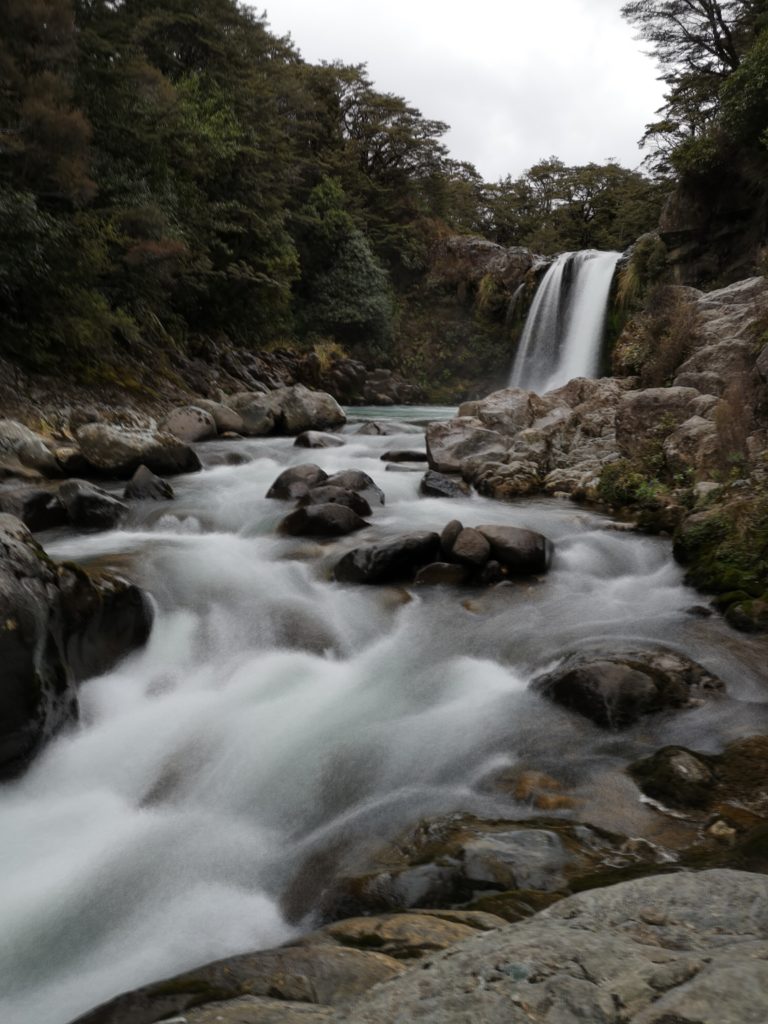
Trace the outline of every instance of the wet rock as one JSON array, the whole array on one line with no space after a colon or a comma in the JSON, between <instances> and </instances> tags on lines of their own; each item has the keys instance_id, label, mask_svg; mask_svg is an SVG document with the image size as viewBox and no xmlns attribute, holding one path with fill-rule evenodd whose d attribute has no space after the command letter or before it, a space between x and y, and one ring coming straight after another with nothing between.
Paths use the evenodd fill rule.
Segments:
<instances>
[{"instance_id":1,"label":"wet rock","mask_svg":"<svg viewBox=\"0 0 768 1024\"><path fill-rule=\"evenodd\" d=\"M172 486L166 481L151 472L147 467L142 465L137 470L126 486L123 497L127 500L152 500L156 501L171 500L175 497Z\"/></svg>"},{"instance_id":2,"label":"wet rock","mask_svg":"<svg viewBox=\"0 0 768 1024\"><path fill-rule=\"evenodd\" d=\"M549 699L588 718L599 726L610 729L620 729L630 726L644 716L665 710L689 708L723 693L725 688L722 681L688 658L673 651L659 650L594 654L576 654L567 658L559 668L534 680L530 687Z\"/></svg>"},{"instance_id":3,"label":"wet rock","mask_svg":"<svg viewBox=\"0 0 768 1024\"><path fill-rule=\"evenodd\" d=\"M302 464L302 465L290 467L282 472L275 480L266 494L267 498L286 500L300 498L307 494L314 486L323 485L328 481L328 474L318 466L313 464Z\"/></svg>"},{"instance_id":4,"label":"wet rock","mask_svg":"<svg viewBox=\"0 0 768 1024\"><path fill-rule=\"evenodd\" d=\"M5 475L24 476L38 474L47 477L56 477L61 475L60 468L54 456L38 435L22 424L8 419L0 419L0 476Z\"/></svg>"},{"instance_id":5,"label":"wet rock","mask_svg":"<svg viewBox=\"0 0 768 1024\"><path fill-rule=\"evenodd\" d=\"M717 871L645 878L571 896L528 921L474 938L431 959L429 971L413 970L391 983L372 990L339 1015L339 1024L390 1024L394 1021L423 1021L445 1024L481 1021L485 1024L541 1024L559 1022L607 1024L623 1019L643 1024L760 1024L766 1018L768 975L768 878L743 872Z\"/></svg>"},{"instance_id":6,"label":"wet rock","mask_svg":"<svg viewBox=\"0 0 768 1024\"><path fill-rule=\"evenodd\" d=\"M452 478L444 474L430 470L424 476L420 484L420 493L425 496L449 498L466 497L469 493L469 486L459 477Z\"/></svg>"},{"instance_id":7,"label":"wet rock","mask_svg":"<svg viewBox=\"0 0 768 1024\"><path fill-rule=\"evenodd\" d=\"M642 759L630 765L628 770L645 794L668 806L703 808L710 806L713 801L716 776L711 766L711 759L680 747L671 746L663 748L650 757Z\"/></svg>"},{"instance_id":8,"label":"wet rock","mask_svg":"<svg viewBox=\"0 0 768 1024\"><path fill-rule=\"evenodd\" d=\"M356 492L339 487L321 484L315 487L299 499L299 505L310 505L333 504L343 505L362 517L372 515L372 510L366 499Z\"/></svg>"},{"instance_id":9,"label":"wet rock","mask_svg":"<svg viewBox=\"0 0 768 1024\"><path fill-rule=\"evenodd\" d=\"M443 585L454 586L463 584L468 581L470 573L465 566L452 563L435 562L428 565L418 571L414 580L415 585Z\"/></svg>"},{"instance_id":10,"label":"wet rock","mask_svg":"<svg viewBox=\"0 0 768 1024\"><path fill-rule=\"evenodd\" d=\"M6 777L22 771L40 747L60 728L78 717L75 681L106 669L147 638L151 621L149 609L138 590L106 574L93 578L73 566L55 566L19 519L0 514L0 662L3 666L3 684L0 690L0 775Z\"/></svg>"},{"instance_id":11,"label":"wet rock","mask_svg":"<svg viewBox=\"0 0 768 1024\"><path fill-rule=\"evenodd\" d=\"M480 569L489 561L491 550L490 542L479 531L471 528L464 528L457 536L451 548L451 558L460 563L476 570Z\"/></svg>"},{"instance_id":12,"label":"wet rock","mask_svg":"<svg viewBox=\"0 0 768 1024\"><path fill-rule=\"evenodd\" d=\"M450 557L456 539L464 528L461 522L457 520L451 520L444 528L440 536L440 544L442 553L447 557Z\"/></svg>"},{"instance_id":13,"label":"wet rock","mask_svg":"<svg viewBox=\"0 0 768 1024\"><path fill-rule=\"evenodd\" d=\"M346 919L329 925L302 938L296 945L313 946L330 944L363 949L375 949L381 953L399 960L421 959L435 952L448 948L477 934L476 928L466 923L444 919L433 915L412 912L401 914L392 914Z\"/></svg>"},{"instance_id":14,"label":"wet rock","mask_svg":"<svg viewBox=\"0 0 768 1024\"><path fill-rule=\"evenodd\" d=\"M194 450L167 432L121 428L105 423L89 423L78 429L77 438L82 453L94 473L124 479L130 478L141 465L160 475L173 475L201 470L201 463Z\"/></svg>"},{"instance_id":15,"label":"wet rock","mask_svg":"<svg viewBox=\"0 0 768 1024\"><path fill-rule=\"evenodd\" d=\"M89 470L89 466L87 461L78 448L71 446L63 446L55 449L54 456L62 474L67 477L81 477L87 474Z\"/></svg>"},{"instance_id":16,"label":"wet rock","mask_svg":"<svg viewBox=\"0 0 768 1024\"><path fill-rule=\"evenodd\" d=\"M33 532L64 526L68 521L66 510L53 491L31 486L15 486L13 487L0 489L0 513L16 516Z\"/></svg>"},{"instance_id":17,"label":"wet rock","mask_svg":"<svg viewBox=\"0 0 768 1024\"><path fill-rule=\"evenodd\" d=\"M209 412L196 405L191 405L174 409L161 425L163 430L167 431L181 441L189 444L210 439L216 436L218 432L214 418Z\"/></svg>"},{"instance_id":18,"label":"wet rock","mask_svg":"<svg viewBox=\"0 0 768 1024\"><path fill-rule=\"evenodd\" d=\"M328 503L300 507L283 519L279 526L280 532L293 536L338 537L357 531L371 525L349 508L341 504Z\"/></svg>"},{"instance_id":19,"label":"wet rock","mask_svg":"<svg viewBox=\"0 0 768 1024\"><path fill-rule=\"evenodd\" d=\"M392 958L376 952L340 947L329 944L309 948L289 947L228 958L120 996L79 1018L76 1024L153 1024L193 1010L199 1014L201 1006L249 997L266 997L293 1002L336 1006L354 999L373 985L393 978L403 972L404 967Z\"/></svg>"},{"instance_id":20,"label":"wet rock","mask_svg":"<svg viewBox=\"0 0 768 1024\"><path fill-rule=\"evenodd\" d=\"M419 568L434 562L439 550L439 536L435 533L422 532L406 535L392 542L354 549L346 554L335 566L334 577L338 582L375 584L412 581Z\"/></svg>"},{"instance_id":21,"label":"wet rock","mask_svg":"<svg viewBox=\"0 0 768 1024\"><path fill-rule=\"evenodd\" d=\"M354 431L355 434L373 436L392 436L407 433L421 433L420 429L414 425L392 420L369 420Z\"/></svg>"},{"instance_id":22,"label":"wet rock","mask_svg":"<svg viewBox=\"0 0 768 1024\"><path fill-rule=\"evenodd\" d=\"M319 449L344 446L345 442L342 438L337 435L318 431L305 431L296 437L295 446L309 448Z\"/></svg>"},{"instance_id":23,"label":"wet rock","mask_svg":"<svg viewBox=\"0 0 768 1024\"><path fill-rule=\"evenodd\" d=\"M232 396L229 401L234 411L240 419L240 428L238 432L251 437L265 436L273 432L276 420L274 407L269 397L262 392L249 392Z\"/></svg>"},{"instance_id":24,"label":"wet rock","mask_svg":"<svg viewBox=\"0 0 768 1024\"><path fill-rule=\"evenodd\" d=\"M223 434L232 432L238 434L243 434L243 420L239 413L225 404L207 399L196 399L194 405L208 413L213 419L217 432Z\"/></svg>"},{"instance_id":25,"label":"wet rock","mask_svg":"<svg viewBox=\"0 0 768 1024\"><path fill-rule=\"evenodd\" d=\"M325 481L328 485L354 491L363 496L372 506L376 504L385 505L385 496L383 491L379 488L368 474L357 470L346 470L334 474Z\"/></svg>"},{"instance_id":26,"label":"wet rock","mask_svg":"<svg viewBox=\"0 0 768 1024\"><path fill-rule=\"evenodd\" d=\"M549 568L553 550L551 542L544 536L534 531L509 526L481 525L476 528L486 539L490 545L492 557L513 574L525 575L546 573Z\"/></svg>"},{"instance_id":27,"label":"wet rock","mask_svg":"<svg viewBox=\"0 0 768 1024\"><path fill-rule=\"evenodd\" d=\"M536 404L541 401L535 393L518 388L508 388L495 392L482 400L463 403L459 409L459 417L477 418L486 428L507 435L515 434L532 425L537 413Z\"/></svg>"},{"instance_id":28,"label":"wet rock","mask_svg":"<svg viewBox=\"0 0 768 1024\"><path fill-rule=\"evenodd\" d=\"M426 452L419 450L391 450L386 452L381 456L381 460L394 463L409 462L427 462L427 457Z\"/></svg>"},{"instance_id":29,"label":"wet rock","mask_svg":"<svg viewBox=\"0 0 768 1024\"><path fill-rule=\"evenodd\" d=\"M128 511L128 506L112 495L88 481L73 479L64 482L59 489L58 498L65 509L70 522L78 529L89 530L106 530L114 528Z\"/></svg>"},{"instance_id":30,"label":"wet rock","mask_svg":"<svg viewBox=\"0 0 768 1024\"><path fill-rule=\"evenodd\" d=\"M276 389L264 394L245 393L231 396L230 403L243 419L245 432L252 434L265 434L273 431L293 435L312 430L325 430L343 425L347 421L344 412L332 396L324 392L313 391L301 384Z\"/></svg>"},{"instance_id":31,"label":"wet rock","mask_svg":"<svg viewBox=\"0 0 768 1024\"><path fill-rule=\"evenodd\" d=\"M433 423L427 429L426 437L428 461L431 468L440 473L461 473L464 461L472 458L477 459L481 457L486 461L497 460L507 454L509 443L500 433L486 429L479 420L469 417L464 417L443 423Z\"/></svg>"}]
</instances>

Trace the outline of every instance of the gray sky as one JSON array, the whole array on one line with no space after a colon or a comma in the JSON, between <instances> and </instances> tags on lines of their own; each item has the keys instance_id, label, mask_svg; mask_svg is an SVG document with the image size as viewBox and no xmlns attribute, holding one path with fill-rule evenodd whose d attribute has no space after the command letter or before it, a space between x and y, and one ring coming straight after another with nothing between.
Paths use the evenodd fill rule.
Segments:
<instances>
[{"instance_id":1,"label":"gray sky","mask_svg":"<svg viewBox=\"0 0 768 1024\"><path fill-rule=\"evenodd\" d=\"M493 180L508 173L516 175L542 157L556 155L571 164L615 158L628 167L637 166L643 156L635 144L663 99L655 68L620 15L620 0L383 0L273 0L266 13L274 32L290 35L307 61L366 62L377 89L404 96L428 117L446 121L453 127L446 140L453 156L474 163L486 179Z\"/></svg>"}]
</instances>

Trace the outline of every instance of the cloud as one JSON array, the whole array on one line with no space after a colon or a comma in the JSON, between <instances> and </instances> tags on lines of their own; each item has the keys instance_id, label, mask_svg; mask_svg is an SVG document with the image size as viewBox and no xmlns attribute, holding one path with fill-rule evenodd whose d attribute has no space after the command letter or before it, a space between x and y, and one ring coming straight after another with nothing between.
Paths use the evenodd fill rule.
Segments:
<instances>
[{"instance_id":1,"label":"cloud","mask_svg":"<svg viewBox=\"0 0 768 1024\"><path fill-rule=\"evenodd\" d=\"M366 62L377 89L404 96L427 116L445 121L452 126L446 141L454 158L471 161L488 180L520 172L542 157L556 154L568 163L600 162L609 156L635 167L643 157L635 144L663 98L655 67L621 17L619 0L461 0L394 0L370 5L350 0L281 0L266 11L273 31L289 34L308 61Z\"/></svg>"}]
</instances>

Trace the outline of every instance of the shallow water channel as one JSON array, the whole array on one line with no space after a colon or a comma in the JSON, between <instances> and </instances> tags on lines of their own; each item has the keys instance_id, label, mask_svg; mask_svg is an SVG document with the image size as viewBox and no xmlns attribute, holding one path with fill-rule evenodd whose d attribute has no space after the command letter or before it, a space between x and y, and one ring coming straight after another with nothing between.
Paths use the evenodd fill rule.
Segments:
<instances>
[{"instance_id":1,"label":"shallow water channel","mask_svg":"<svg viewBox=\"0 0 768 1024\"><path fill-rule=\"evenodd\" d=\"M603 516L554 500L500 504L476 496L455 500L419 497L420 472L388 472L380 457L386 450L423 447L423 421L451 410L353 410L353 414L399 421L403 435L364 436L348 423L344 447L313 451L295 447L291 438L212 442L198 447L206 471L175 480L176 502L136 504L122 529L100 534L51 533L40 538L53 557L113 567L147 588L157 608L149 646L81 689L81 725L52 743L23 779L0 788L0 1019L6 1024L64 1024L81 1012L126 989L229 954L275 945L312 926L310 906L287 922L281 898L309 856L331 845L365 865L365 853L425 815L462 810L516 819L536 813L484 784L490 773L517 764L558 772L581 803L579 819L663 843L666 820L641 800L622 770L629 761L670 742L716 752L730 739L768 730L767 643L734 633L717 618L698 618L689 609L706 601L684 585L667 541L623 531ZM545 578L490 590L351 587L328 582L329 570L344 550L406 531L435 529L456 517L466 525L501 523L539 529L556 544L553 568ZM695 710L651 719L620 735L607 733L527 691L529 680L572 650L657 643L682 651L725 679L729 697ZM371 474L387 496L368 530L336 543L279 538L274 528L291 506L263 497L284 466L310 461L331 472L354 467Z\"/></svg>"}]
</instances>

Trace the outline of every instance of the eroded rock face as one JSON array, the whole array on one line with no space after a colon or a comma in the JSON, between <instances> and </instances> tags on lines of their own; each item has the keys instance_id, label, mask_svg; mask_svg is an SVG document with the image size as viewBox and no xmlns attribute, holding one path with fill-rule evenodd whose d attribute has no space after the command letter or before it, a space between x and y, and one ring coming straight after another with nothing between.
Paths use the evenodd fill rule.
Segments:
<instances>
[{"instance_id":1,"label":"eroded rock face","mask_svg":"<svg viewBox=\"0 0 768 1024\"><path fill-rule=\"evenodd\" d=\"M553 701L588 718L601 727L615 729L627 728L645 715L665 710L690 708L724 693L725 687L722 681L683 655L662 649L654 651L613 652L572 655L556 670L534 679L530 687Z\"/></svg>"},{"instance_id":2,"label":"eroded rock face","mask_svg":"<svg viewBox=\"0 0 768 1024\"><path fill-rule=\"evenodd\" d=\"M192 449L169 433L120 428L107 423L88 423L77 430L77 439L82 453L94 473L124 479L131 477L142 464L158 475L170 475L198 471L201 467L200 460Z\"/></svg>"},{"instance_id":3,"label":"eroded rock face","mask_svg":"<svg viewBox=\"0 0 768 1024\"><path fill-rule=\"evenodd\" d=\"M76 681L104 671L147 639L152 621L149 607L138 589L108 574L92 577L74 566L58 566L52 563L19 519L0 514L0 663L4 667L0 696L0 777L20 772L44 742L60 728L77 717Z\"/></svg>"},{"instance_id":4,"label":"eroded rock face","mask_svg":"<svg viewBox=\"0 0 768 1024\"><path fill-rule=\"evenodd\" d=\"M662 439L670 434L681 424L692 416L692 402L700 397L700 391L687 387L662 387L628 392L623 396L616 411L616 436L618 449L621 454L630 457L641 455L651 439Z\"/></svg>"}]
</instances>

